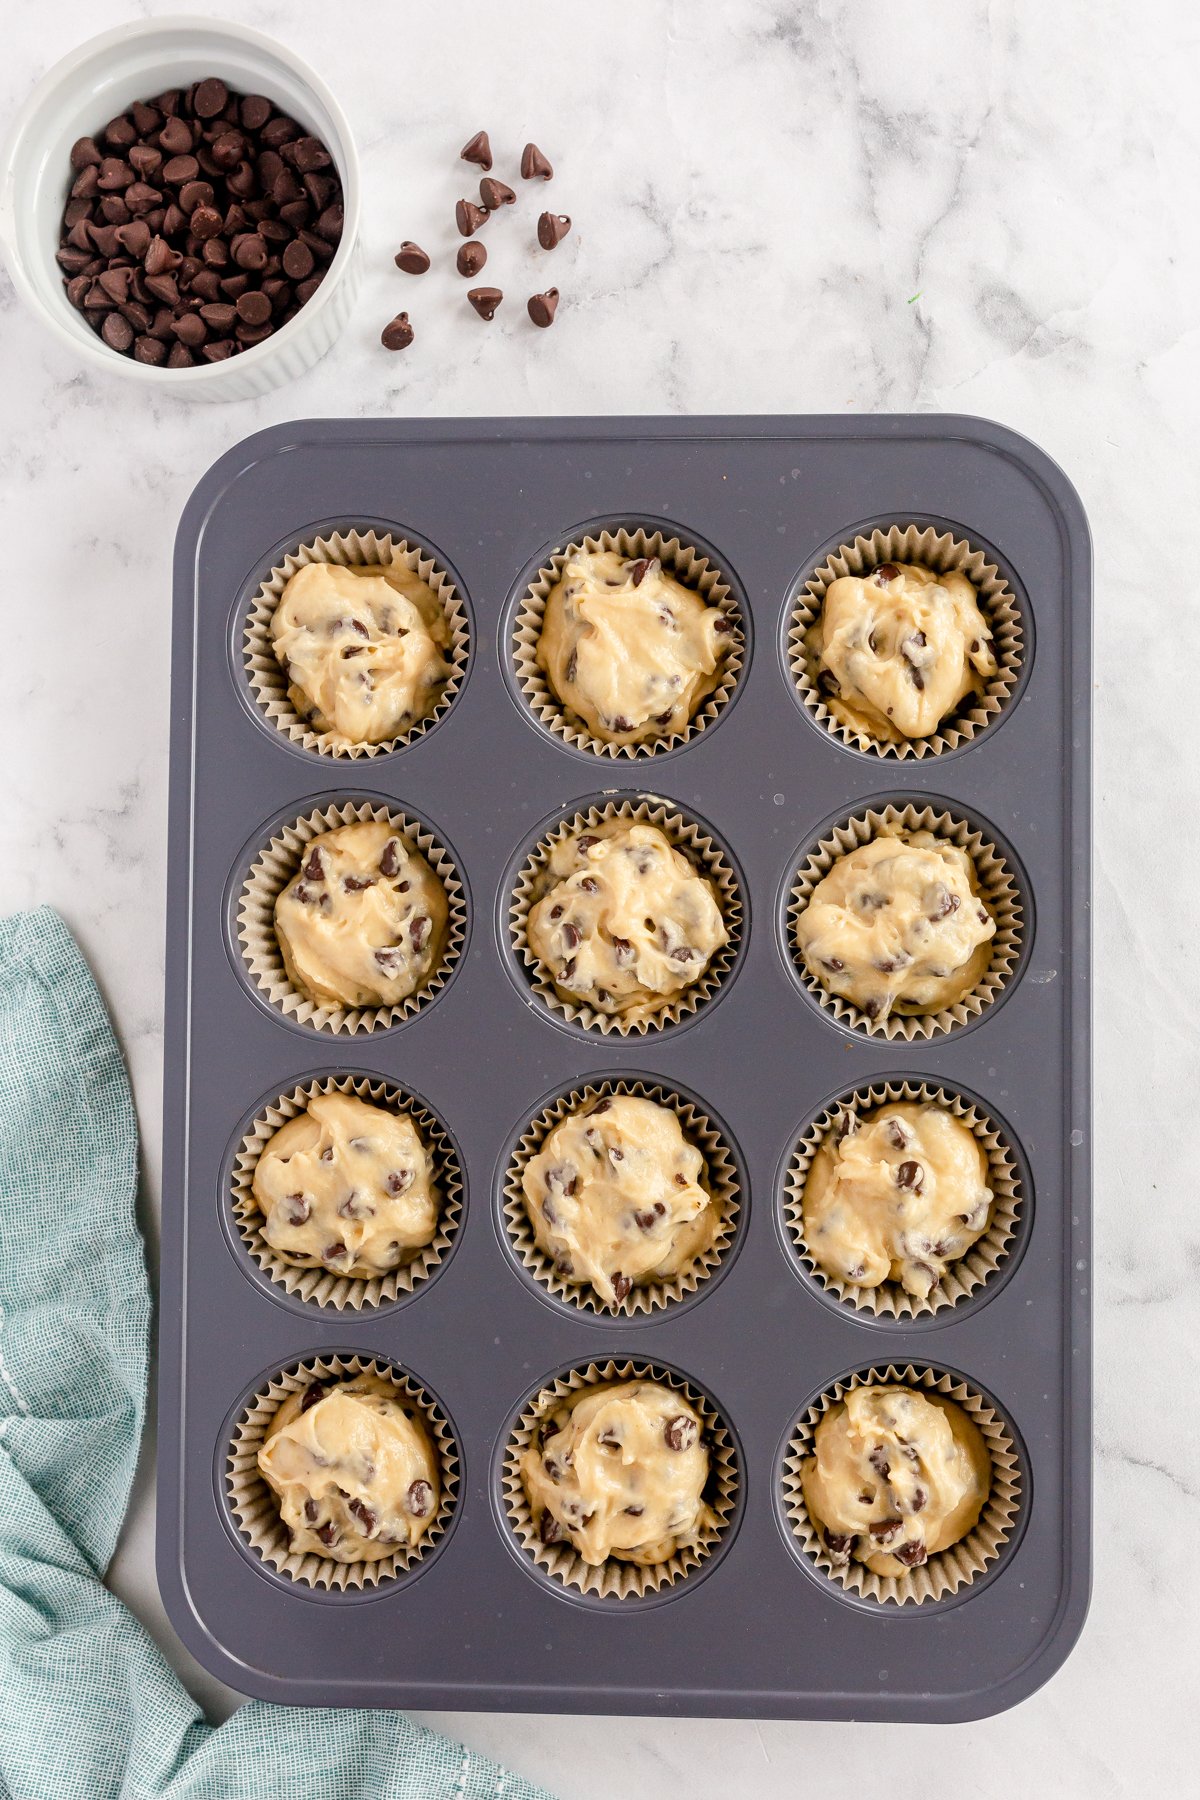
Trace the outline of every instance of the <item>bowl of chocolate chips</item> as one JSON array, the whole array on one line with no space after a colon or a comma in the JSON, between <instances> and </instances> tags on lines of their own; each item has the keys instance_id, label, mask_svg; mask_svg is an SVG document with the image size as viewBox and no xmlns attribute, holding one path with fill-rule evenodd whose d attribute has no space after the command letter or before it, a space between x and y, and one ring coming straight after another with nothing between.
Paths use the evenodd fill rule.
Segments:
<instances>
[{"instance_id":1,"label":"bowl of chocolate chips","mask_svg":"<svg viewBox=\"0 0 1200 1800\"><path fill-rule=\"evenodd\" d=\"M117 29L90 41L54 67L40 82L13 127L0 180L0 246L17 290L58 339L95 368L194 399L231 400L259 395L311 369L342 332L361 280L359 168L347 120L320 78L288 50L252 29L222 21L175 17Z\"/></svg>"}]
</instances>

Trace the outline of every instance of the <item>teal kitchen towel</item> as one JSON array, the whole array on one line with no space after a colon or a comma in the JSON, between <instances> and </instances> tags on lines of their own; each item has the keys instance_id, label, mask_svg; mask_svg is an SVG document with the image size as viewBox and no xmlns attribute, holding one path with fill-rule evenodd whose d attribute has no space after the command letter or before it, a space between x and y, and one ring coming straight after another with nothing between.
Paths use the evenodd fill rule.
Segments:
<instances>
[{"instance_id":1,"label":"teal kitchen towel","mask_svg":"<svg viewBox=\"0 0 1200 1800\"><path fill-rule=\"evenodd\" d=\"M487 1800L546 1800L543 1792L395 1712L287 1709L250 1701L219 1729L208 1726L141 1625L102 1584L127 1506L144 1416L150 1308L142 1248L133 1213L138 1164L136 1122L124 1068L105 1009L79 950L57 915L44 908L0 922L0 1795L16 1800Z\"/></svg>"}]
</instances>

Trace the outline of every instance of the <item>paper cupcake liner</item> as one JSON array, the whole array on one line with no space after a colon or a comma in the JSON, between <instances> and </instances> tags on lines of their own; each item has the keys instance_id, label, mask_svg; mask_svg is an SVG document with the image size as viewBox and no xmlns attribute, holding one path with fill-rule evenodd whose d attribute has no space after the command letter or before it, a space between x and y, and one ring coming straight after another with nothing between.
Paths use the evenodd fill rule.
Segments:
<instances>
[{"instance_id":1,"label":"paper cupcake liner","mask_svg":"<svg viewBox=\"0 0 1200 1800\"><path fill-rule=\"evenodd\" d=\"M975 1581L997 1558L1013 1533L1022 1498L1020 1464L1015 1442L1004 1419L988 1400L962 1380L929 1367L888 1365L862 1371L835 1383L812 1403L793 1428L782 1466L782 1500L787 1521L806 1559L823 1575L849 1593L880 1604L915 1605L938 1601ZM932 1391L958 1404L980 1430L992 1460L991 1489L977 1525L964 1538L901 1576L878 1574L852 1559L846 1566L834 1564L808 1512L802 1491L801 1470L804 1459L812 1453L814 1433L822 1417L854 1388L887 1383Z\"/></svg>"},{"instance_id":2,"label":"paper cupcake liner","mask_svg":"<svg viewBox=\"0 0 1200 1800\"><path fill-rule=\"evenodd\" d=\"M527 1125L510 1160L504 1184L502 1215L508 1238L523 1265L546 1291L565 1304L606 1317L632 1317L661 1310L693 1293L718 1268L736 1238L741 1207L739 1178L731 1149L723 1133L696 1104L665 1085L636 1078L602 1079L570 1091L543 1108ZM548 1133L566 1117L612 1095L633 1095L667 1106L675 1113L686 1136L705 1156L703 1182L719 1212L720 1226L713 1242L692 1264L668 1280L635 1285L623 1301L608 1304L590 1284L566 1281L536 1241L525 1203L521 1179L527 1162L539 1152Z\"/></svg>"},{"instance_id":3,"label":"paper cupcake liner","mask_svg":"<svg viewBox=\"0 0 1200 1800\"><path fill-rule=\"evenodd\" d=\"M470 649L469 625L463 602L450 575L424 550L390 534L352 530L347 533L334 532L300 544L265 576L249 605L243 629L242 654L250 688L260 709L271 724L301 747L334 757L361 758L388 754L414 741L441 719L450 708L465 676ZM335 731L318 731L296 712L289 695L289 682L275 654L271 636L272 620L288 581L300 569L316 561L347 566L400 565L415 573L432 588L443 608L451 632L445 655L452 671L434 708L404 733L377 743L358 743Z\"/></svg>"},{"instance_id":4,"label":"paper cupcake liner","mask_svg":"<svg viewBox=\"0 0 1200 1800\"><path fill-rule=\"evenodd\" d=\"M1024 927L1023 909L1014 874L998 849L978 830L950 812L911 803L869 809L840 823L812 849L792 880L786 917L787 947L801 981L826 1012L840 1022L874 1037L910 1041L954 1030L970 1022L995 1001L1012 978L1021 950ZM798 921L814 890L839 857L868 842L886 827L931 832L967 851L974 865L981 898L988 904L996 924L990 963L976 987L952 1005L929 1014L891 1014L886 1019L872 1020L858 1007L825 989L805 968L797 938Z\"/></svg>"},{"instance_id":5,"label":"paper cupcake liner","mask_svg":"<svg viewBox=\"0 0 1200 1800\"><path fill-rule=\"evenodd\" d=\"M508 924L511 943L519 965L527 972L534 992L551 1013L587 1029L622 1036L661 1030L688 1017L710 1001L732 970L741 948L744 909L739 882L729 859L704 828L668 802L647 796L594 804L562 818L533 849L521 867L510 902ZM714 884L729 941L711 960L703 974L647 1018L631 1019L595 1011L585 1001L564 1002L527 941L528 915L539 897L535 887L555 847L565 838L619 817L631 823L651 823Z\"/></svg>"},{"instance_id":6,"label":"paper cupcake liner","mask_svg":"<svg viewBox=\"0 0 1200 1800\"><path fill-rule=\"evenodd\" d=\"M790 670L806 710L835 738L853 749L882 756L922 758L965 746L996 719L1008 701L1020 677L1025 651L1025 628L1019 604L999 568L969 542L931 527L893 525L876 528L841 546L808 577L794 603L786 640ZM966 695L961 707L927 737L893 742L879 739L834 717L816 683L817 666L804 639L819 613L830 583L844 575L860 575L886 562L921 564L939 573L962 572L973 583L992 632L998 668L981 695Z\"/></svg>"},{"instance_id":7,"label":"paper cupcake liner","mask_svg":"<svg viewBox=\"0 0 1200 1800\"><path fill-rule=\"evenodd\" d=\"M363 1310L390 1303L421 1285L443 1261L460 1226L463 1202L462 1174L456 1150L440 1121L427 1108L394 1083L351 1075L319 1079L296 1087L261 1109L246 1130L234 1160L231 1193L234 1222L251 1256L265 1276L293 1297L336 1310ZM264 1235L265 1221L251 1187L261 1153L281 1126L304 1110L312 1097L335 1092L353 1095L411 1118L430 1156L439 1197L438 1229L431 1243L412 1252L410 1260L379 1278L353 1277L318 1268L297 1267L283 1260Z\"/></svg>"},{"instance_id":8,"label":"paper cupcake liner","mask_svg":"<svg viewBox=\"0 0 1200 1800\"><path fill-rule=\"evenodd\" d=\"M226 1493L230 1511L240 1535L259 1559L279 1574L313 1588L342 1591L373 1587L405 1575L429 1555L446 1532L457 1503L460 1478L460 1457L454 1433L443 1411L412 1376L385 1361L357 1355L309 1358L283 1369L250 1400L235 1423L225 1462ZM287 1396L317 1380L332 1380L360 1373L374 1374L391 1382L404 1400L420 1411L439 1456L441 1494L438 1510L430 1527L417 1546L400 1546L391 1557L370 1562L344 1563L311 1554L293 1554L274 1494L258 1470L257 1453L280 1406Z\"/></svg>"},{"instance_id":9,"label":"paper cupcake liner","mask_svg":"<svg viewBox=\"0 0 1200 1800\"><path fill-rule=\"evenodd\" d=\"M511 650L518 688L535 719L572 748L610 757L648 757L690 742L713 723L735 692L745 658L746 646L743 620L730 586L707 557L677 537L665 538L661 531L616 529L588 535L554 554L535 576L519 603L512 636ZM592 734L583 720L563 706L536 660L548 595L559 580L568 558L579 552L613 551L625 558L658 557L666 571L698 593L708 605L716 605L733 623L729 647L721 665L720 679L683 732L671 732L634 744L616 744Z\"/></svg>"},{"instance_id":10,"label":"paper cupcake liner","mask_svg":"<svg viewBox=\"0 0 1200 1800\"><path fill-rule=\"evenodd\" d=\"M983 1287L1008 1255L1019 1224L1023 1200L1021 1180L1009 1142L991 1118L956 1091L927 1081L883 1080L834 1102L821 1112L798 1141L790 1159L784 1186L784 1217L806 1272L817 1285L859 1312L899 1323L928 1316L960 1304ZM987 1157L988 1183L993 1195L990 1227L923 1299L908 1293L899 1282L888 1281L875 1288L863 1288L826 1273L809 1253L804 1235L803 1206L805 1185L816 1151L846 1115L859 1119L871 1109L899 1101L937 1104L950 1112L972 1132Z\"/></svg>"},{"instance_id":11,"label":"paper cupcake liner","mask_svg":"<svg viewBox=\"0 0 1200 1800\"><path fill-rule=\"evenodd\" d=\"M501 1478L505 1512L520 1548L542 1574L567 1588L611 1602L644 1597L679 1584L710 1559L730 1530L738 1498L740 1475L733 1438L709 1398L680 1375L642 1360L609 1360L569 1371L542 1388L526 1405L514 1427L506 1449ZM643 1567L611 1557L602 1565L587 1564L568 1543L541 1544L520 1474L519 1460L544 1412L567 1396L576 1396L593 1384L644 1379L667 1385L683 1395L699 1415L710 1450L710 1476L704 1497L714 1521L696 1546L679 1550L664 1563Z\"/></svg>"},{"instance_id":12,"label":"paper cupcake liner","mask_svg":"<svg viewBox=\"0 0 1200 1800\"><path fill-rule=\"evenodd\" d=\"M273 1007L293 1020L333 1033L364 1033L397 1024L431 1003L445 984L463 951L468 913L463 883L447 850L424 825L382 802L349 801L331 805L290 822L259 852L244 883L238 903L238 938L244 962L258 989ZM309 842L337 826L370 820L386 823L424 856L445 889L449 908L446 941L439 964L424 987L394 1005L365 1008L336 1007L307 997L293 985L285 966L274 925L274 905L279 894L299 869Z\"/></svg>"}]
</instances>

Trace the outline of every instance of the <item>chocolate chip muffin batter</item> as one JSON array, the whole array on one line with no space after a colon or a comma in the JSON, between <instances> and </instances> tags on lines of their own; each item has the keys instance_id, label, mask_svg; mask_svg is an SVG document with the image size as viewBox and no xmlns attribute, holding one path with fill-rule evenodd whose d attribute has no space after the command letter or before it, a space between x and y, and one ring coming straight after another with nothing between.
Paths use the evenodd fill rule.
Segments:
<instances>
[{"instance_id":1,"label":"chocolate chip muffin batter","mask_svg":"<svg viewBox=\"0 0 1200 1800\"><path fill-rule=\"evenodd\" d=\"M440 1496L439 1459L419 1409L382 1377L361 1373L332 1383L316 1383L287 1397L277 1412L258 1454L258 1469L276 1496L293 1553L318 1555L344 1563L384 1560L402 1546L417 1546L436 1515Z\"/></svg>"},{"instance_id":2,"label":"chocolate chip muffin batter","mask_svg":"<svg viewBox=\"0 0 1200 1800\"><path fill-rule=\"evenodd\" d=\"M828 991L851 1002L873 1021L897 1014L932 1014L956 1003L976 987L989 966L995 922L980 895L974 862L965 850L931 832L884 828L873 839L837 859L814 889L796 924L796 938L806 969Z\"/></svg>"},{"instance_id":3,"label":"chocolate chip muffin batter","mask_svg":"<svg viewBox=\"0 0 1200 1800\"><path fill-rule=\"evenodd\" d=\"M980 694L997 669L990 629L970 580L959 571L939 574L921 565L886 563L865 576L843 575L831 583L805 641L815 682L833 717L853 730L884 741L919 738L934 733L945 718L957 710L970 693Z\"/></svg>"},{"instance_id":4,"label":"chocolate chip muffin batter","mask_svg":"<svg viewBox=\"0 0 1200 1800\"><path fill-rule=\"evenodd\" d=\"M934 1103L893 1102L858 1116L847 1112L815 1152L803 1191L804 1242L815 1263L829 1276L855 1287L874 1288L888 1281L901 1283L908 1293L923 1299L989 1227L992 1203L986 1154L973 1132L947 1109Z\"/></svg>"},{"instance_id":5,"label":"chocolate chip muffin batter","mask_svg":"<svg viewBox=\"0 0 1200 1800\"><path fill-rule=\"evenodd\" d=\"M434 710L452 670L446 655L451 630L438 595L416 573L398 564L358 567L315 562L302 567L288 580L271 622L274 652L288 679L292 706L316 731L337 733L353 743L379 743L401 735Z\"/></svg>"},{"instance_id":6,"label":"chocolate chip muffin batter","mask_svg":"<svg viewBox=\"0 0 1200 1800\"><path fill-rule=\"evenodd\" d=\"M602 1098L565 1118L548 1133L540 1151L525 1164L522 1180L526 1208L537 1243L566 1281L590 1284L606 1303L621 1302L635 1285L668 1280L690 1265L713 1241L721 1221L704 1183L706 1171L702 1154L686 1137L673 1109L642 1097L620 1094Z\"/></svg>"},{"instance_id":7,"label":"chocolate chip muffin batter","mask_svg":"<svg viewBox=\"0 0 1200 1800\"><path fill-rule=\"evenodd\" d=\"M314 1094L304 1110L278 1129L260 1152L251 1187L263 1217L263 1235L282 1261L297 1267L321 1267L337 1274L367 1279L381 1276L410 1260L412 1253L431 1242L437 1229L438 1195L429 1157L412 1118L345 1093Z\"/></svg>"},{"instance_id":8,"label":"chocolate chip muffin batter","mask_svg":"<svg viewBox=\"0 0 1200 1800\"><path fill-rule=\"evenodd\" d=\"M655 825L614 818L558 842L535 886L540 895L529 916L527 941L563 999L585 1002L596 1011L634 1020L650 1018L700 977L729 937L713 886Z\"/></svg>"},{"instance_id":9,"label":"chocolate chip muffin batter","mask_svg":"<svg viewBox=\"0 0 1200 1800\"><path fill-rule=\"evenodd\" d=\"M682 733L705 699L719 684L722 664L733 639L730 617L665 571L656 557L625 558L613 550L570 553L561 575L547 597L537 659L555 696L594 736L615 744L632 744Z\"/></svg>"},{"instance_id":10,"label":"chocolate chip muffin batter","mask_svg":"<svg viewBox=\"0 0 1200 1800\"><path fill-rule=\"evenodd\" d=\"M962 1539L975 1527L991 1488L991 1460L981 1433L961 1407L939 1395L896 1385L856 1387L825 1414L814 1431L814 1453L803 1461L801 1480L805 1505L834 1564L845 1567L853 1557L880 1576L901 1575Z\"/></svg>"},{"instance_id":11,"label":"chocolate chip muffin batter","mask_svg":"<svg viewBox=\"0 0 1200 1800\"><path fill-rule=\"evenodd\" d=\"M306 847L300 870L275 901L275 928L287 972L297 989L321 1004L353 1007L394 1006L427 984L440 960L446 936L448 905L445 890L426 859L386 822L367 821L339 827L318 836Z\"/></svg>"},{"instance_id":12,"label":"chocolate chip muffin batter","mask_svg":"<svg viewBox=\"0 0 1200 1800\"><path fill-rule=\"evenodd\" d=\"M542 1543L568 1543L588 1564L599 1565L611 1557L644 1566L665 1562L680 1549L698 1543L713 1520L703 1497L709 1474L709 1455L698 1414L682 1395L661 1383L638 1381L596 1384L562 1400L540 1422L521 1458L521 1477Z\"/></svg>"}]
</instances>

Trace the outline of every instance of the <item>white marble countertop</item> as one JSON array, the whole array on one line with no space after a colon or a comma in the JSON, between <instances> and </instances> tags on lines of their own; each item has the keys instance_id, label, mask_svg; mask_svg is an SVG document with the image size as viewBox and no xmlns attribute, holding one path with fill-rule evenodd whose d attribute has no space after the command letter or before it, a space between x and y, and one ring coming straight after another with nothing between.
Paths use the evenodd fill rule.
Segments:
<instances>
[{"instance_id":1,"label":"white marble countertop","mask_svg":"<svg viewBox=\"0 0 1200 1800\"><path fill-rule=\"evenodd\" d=\"M1196 1771L1195 1562L1173 1560L1195 1540L1200 1476L1191 1412L1167 1402L1195 1337L1200 1235L1183 1115L1194 1105L1200 972L1191 926L1200 862L1192 831L1200 787L1183 711L1162 710L1161 665L1185 664L1196 625L1186 615L1197 501L1194 411L1200 396L1200 250L1189 212L1200 178L1196 101L1200 30L1190 0L1046 6L1042 0L750 0L491 6L480 0L347 0L228 0L215 10L284 37L321 68L352 114L366 166L369 275L350 333L313 375L259 404L194 408L83 373L22 309L0 273L0 525L13 562L2 605L0 912L46 901L62 910L97 970L132 1068L144 1145L144 1218L154 1240L159 1174L170 553L175 518L195 479L226 445L260 426L299 415L948 410L988 414L1035 438L1066 467L1090 512L1096 543L1097 1505L1095 1601L1080 1647L1046 1689L1004 1717L951 1731L913 1728L438 1715L439 1724L570 1797L855 1795L901 1785L935 1799L960 1793L965 1761L974 1794L1149 1795ZM487 328L470 315L452 274L406 279L390 263L402 236L447 249L458 145L481 123L510 151L535 136L559 166L551 201L579 224L552 267L507 247L486 272L516 298L554 279L568 297L553 331L534 335L513 303ZM7 14L0 112L77 41L122 18L180 11L158 0L60 1ZM234 1703L177 1646L156 1601L150 1446L114 1578L216 1717ZM380 325L407 303L421 335L403 358L378 348ZM1170 861L1149 850L1183 818L1182 840Z\"/></svg>"}]
</instances>

